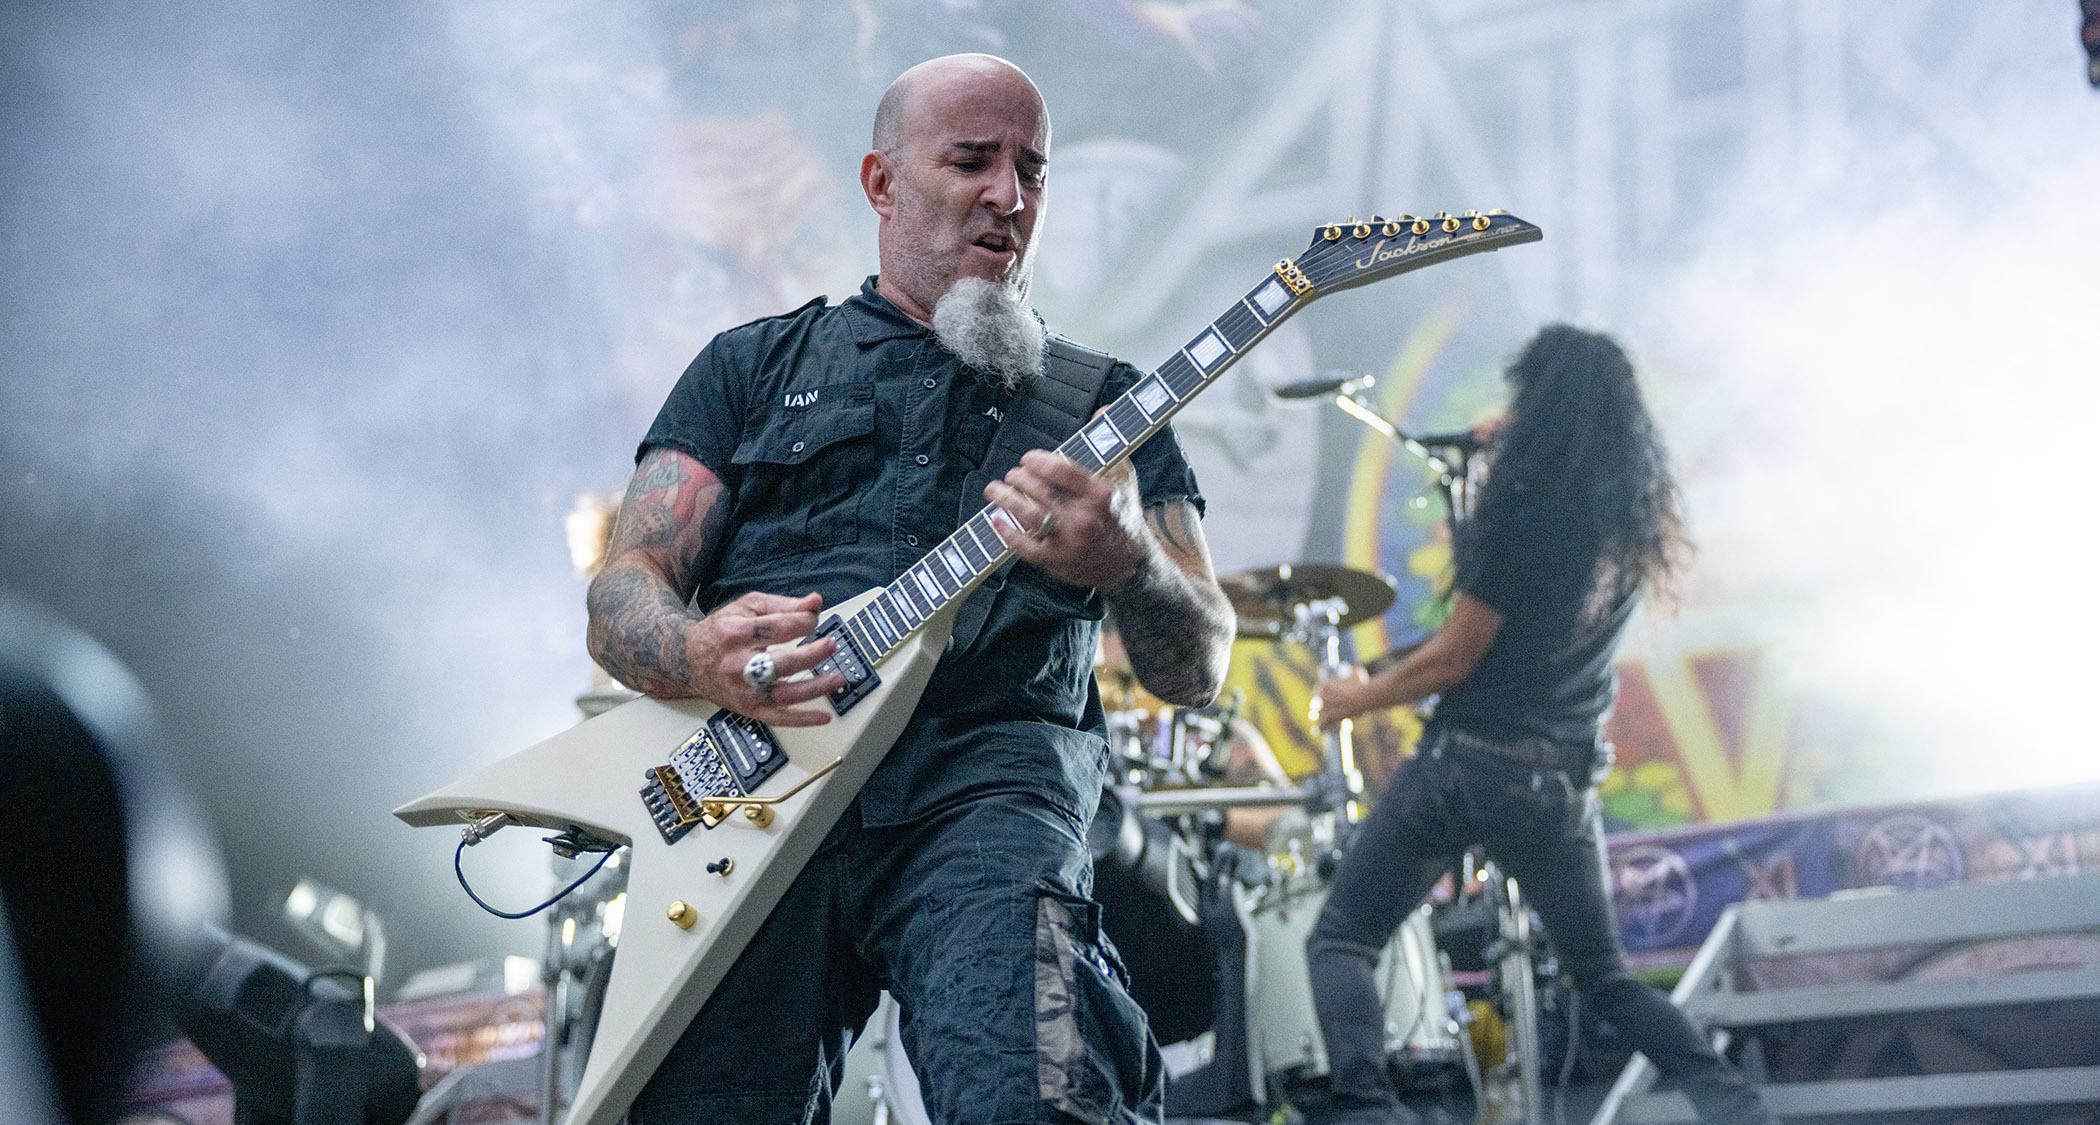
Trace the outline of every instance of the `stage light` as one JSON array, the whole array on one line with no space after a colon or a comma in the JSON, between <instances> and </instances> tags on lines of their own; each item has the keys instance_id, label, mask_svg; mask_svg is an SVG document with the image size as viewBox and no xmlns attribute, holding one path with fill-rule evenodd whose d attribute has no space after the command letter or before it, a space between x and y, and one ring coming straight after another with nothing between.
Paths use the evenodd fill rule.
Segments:
<instances>
[{"instance_id":1,"label":"stage light","mask_svg":"<svg viewBox=\"0 0 2100 1125\"><path fill-rule=\"evenodd\" d=\"M542 974L540 962L534 958L518 955L506 955L501 963L505 994L516 995L529 991L540 983Z\"/></svg>"},{"instance_id":2,"label":"stage light","mask_svg":"<svg viewBox=\"0 0 2100 1125\"><path fill-rule=\"evenodd\" d=\"M301 878L286 896L284 910L286 921L330 959L360 965L368 978L376 981L381 975L385 957L384 931L377 917L354 898L307 878Z\"/></svg>"},{"instance_id":3,"label":"stage light","mask_svg":"<svg viewBox=\"0 0 2100 1125\"><path fill-rule=\"evenodd\" d=\"M318 896L312 884L302 879L288 895L285 905L286 917L296 922L301 922L311 917L318 907Z\"/></svg>"}]
</instances>

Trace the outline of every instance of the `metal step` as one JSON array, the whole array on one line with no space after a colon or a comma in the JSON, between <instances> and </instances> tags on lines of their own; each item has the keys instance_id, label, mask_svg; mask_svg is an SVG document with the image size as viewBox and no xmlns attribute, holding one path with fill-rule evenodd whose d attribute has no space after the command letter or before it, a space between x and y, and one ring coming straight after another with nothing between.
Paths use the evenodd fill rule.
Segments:
<instances>
[{"instance_id":1,"label":"metal step","mask_svg":"<svg viewBox=\"0 0 2100 1125\"><path fill-rule=\"evenodd\" d=\"M2082 966L1970 977L1858 982L1737 992L1746 967L1760 961L2056 934L2100 932L2100 875L2077 875L2018 882L1817 900L1739 902L1726 911L1671 996L1693 1022L1725 1046L1733 1031L1880 1016L1918 1017L1980 1009L2100 1000L2100 967ZM1762 1091L1774 1113L1788 1120L1803 1121L1882 1113L2100 1104L2100 1066L2074 1066L1771 1084ZM1654 1125L1698 1121L1685 1097L1675 1092L1653 1093L1654 1068L1636 1054L1592 1119L1592 1125Z\"/></svg>"}]
</instances>

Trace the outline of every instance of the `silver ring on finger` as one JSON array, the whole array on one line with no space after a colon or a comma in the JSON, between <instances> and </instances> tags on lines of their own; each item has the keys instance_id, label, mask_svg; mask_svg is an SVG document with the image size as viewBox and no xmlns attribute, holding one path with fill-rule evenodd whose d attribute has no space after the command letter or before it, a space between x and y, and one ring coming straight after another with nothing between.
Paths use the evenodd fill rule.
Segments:
<instances>
[{"instance_id":1,"label":"silver ring on finger","mask_svg":"<svg viewBox=\"0 0 2100 1125\"><path fill-rule=\"evenodd\" d=\"M777 669L771 653L761 651L752 655L743 668L742 677L747 684L753 688L761 703L769 702L773 685L777 678Z\"/></svg>"},{"instance_id":2,"label":"silver ring on finger","mask_svg":"<svg viewBox=\"0 0 2100 1125\"><path fill-rule=\"evenodd\" d=\"M1046 509L1037 527L1030 533L1032 538L1041 539L1049 537L1055 530L1055 513Z\"/></svg>"}]
</instances>

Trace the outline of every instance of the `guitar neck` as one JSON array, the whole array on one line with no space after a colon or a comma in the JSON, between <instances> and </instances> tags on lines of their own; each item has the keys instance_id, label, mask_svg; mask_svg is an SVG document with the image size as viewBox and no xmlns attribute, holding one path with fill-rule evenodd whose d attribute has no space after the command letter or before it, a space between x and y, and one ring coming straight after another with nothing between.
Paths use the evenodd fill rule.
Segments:
<instances>
[{"instance_id":1,"label":"guitar neck","mask_svg":"<svg viewBox=\"0 0 2100 1125\"><path fill-rule=\"evenodd\" d=\"M1462 256L1540 239L1540 229L1503 211L1407 216L1332 224L1316 229L1309 247L1296 259L1286 259L1160 366L1143 378L1059 446L1057 451L1096 475L1127 459L1138 446L1160 430L1183 405L1224 373L1245 351L1299 309L1320 296ZM986 505L843 623L844 627L869 663L879 663L929 622L966 596L1012 555L993 530L994 506Z\"/></svg>"},{"instance_id":2,"label":"guitar neck","mask_svg":"<svg viewBox=\"0 0 2100 1125\"><path fill-rule=\"evenodd\" d=\"M1159 431L1182 406L1221 376L1246 350L1310 300L1302 276L1285 261L1165 361L1058 447L1057 451L1097 476L1129 458L1135 449ZM991 526L996 506L987 504L844 623L871 661L880 662L929 621L971 592L1012 555Z\"/></svg>"}]
</instances>

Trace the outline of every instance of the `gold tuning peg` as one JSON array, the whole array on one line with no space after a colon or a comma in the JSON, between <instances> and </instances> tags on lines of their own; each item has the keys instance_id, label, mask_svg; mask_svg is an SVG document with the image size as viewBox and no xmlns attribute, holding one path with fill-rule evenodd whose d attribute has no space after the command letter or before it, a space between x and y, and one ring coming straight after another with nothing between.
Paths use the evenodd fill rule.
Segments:
<instances>
[{"instance_id":1,"label":"gold tuning peg","mask_svg":"<svg viewBox=\"0 0 2100 1125\"><path fill-rule=\"evenodd\" d=\"M1417 235L1424 235L1428 233L1430 229L1430 221L1425 218L1416 218L1411 227L1412 232Z\"/></svg>"},{"instance_id":2,"label":"gold tuning peg","mask_svg":"<svg viewBox=\"0 0 2100 1125\"><path fill-rule=\"evenodd\" d=\"M1488 214L1494 216L1501 216L1511 214L1508 210L1501 208L1490 209Z\"/></svg>"},{"instance_id":3,"label":"gold tuning peg","mask_svg":"<svg viewBox=\"0 0 2100 1125\"><path fill-rule=\"evenodd\" d=\"M1342 227L1339 225L1329 225L1322 230L1322 237L1328 241L1336 241L1342 236Z\"/></svg>"},{"instance_id":4,"label":"gold tuning peg","mask_svg":"<svg viewBox=\"0 0 2100 1125\"><path fill-rule=\"evenodd\" d=\"M1442 223L1442 229L1446 232L1456 232L1460 227L1460 220L1455 217L1444 215Z\"/></svg>"},{"instance_id":5,"label":"gold tuning peg","mask_svg":"<svg viewBox=\"0 0 2100 1125\"><path fill-rule=\"evenodd\" d=\"M1484 215L1474 215L1471 224L1473 229L1483 231L1488 229L1490 225L1490 219Z\"/></svg>"},{"instance_id":6,"label":"gold tuning peg","mask_svg":"<svg viewBox=\"0 0 2100 1125\"><path fill-rule=\"evenodd\" d=\"M1388 237L1395 237L1400 233L1401 227L1401 222L1394 220L1385 220L1381 229L1383 234Z\"/></svg>"},{"instance_id":7,"label":"gold tuning peg","mask_svg":"<svg viewBox=\"0 0 2100 1125\"><path fill-rule=\"evenodd\" d=\"M1370 225L1365 223L1358 223L1353 229L1352 233L1356 238L1361 239L1369 237L1371 229Z\"/></svg>"}]
</instances>

